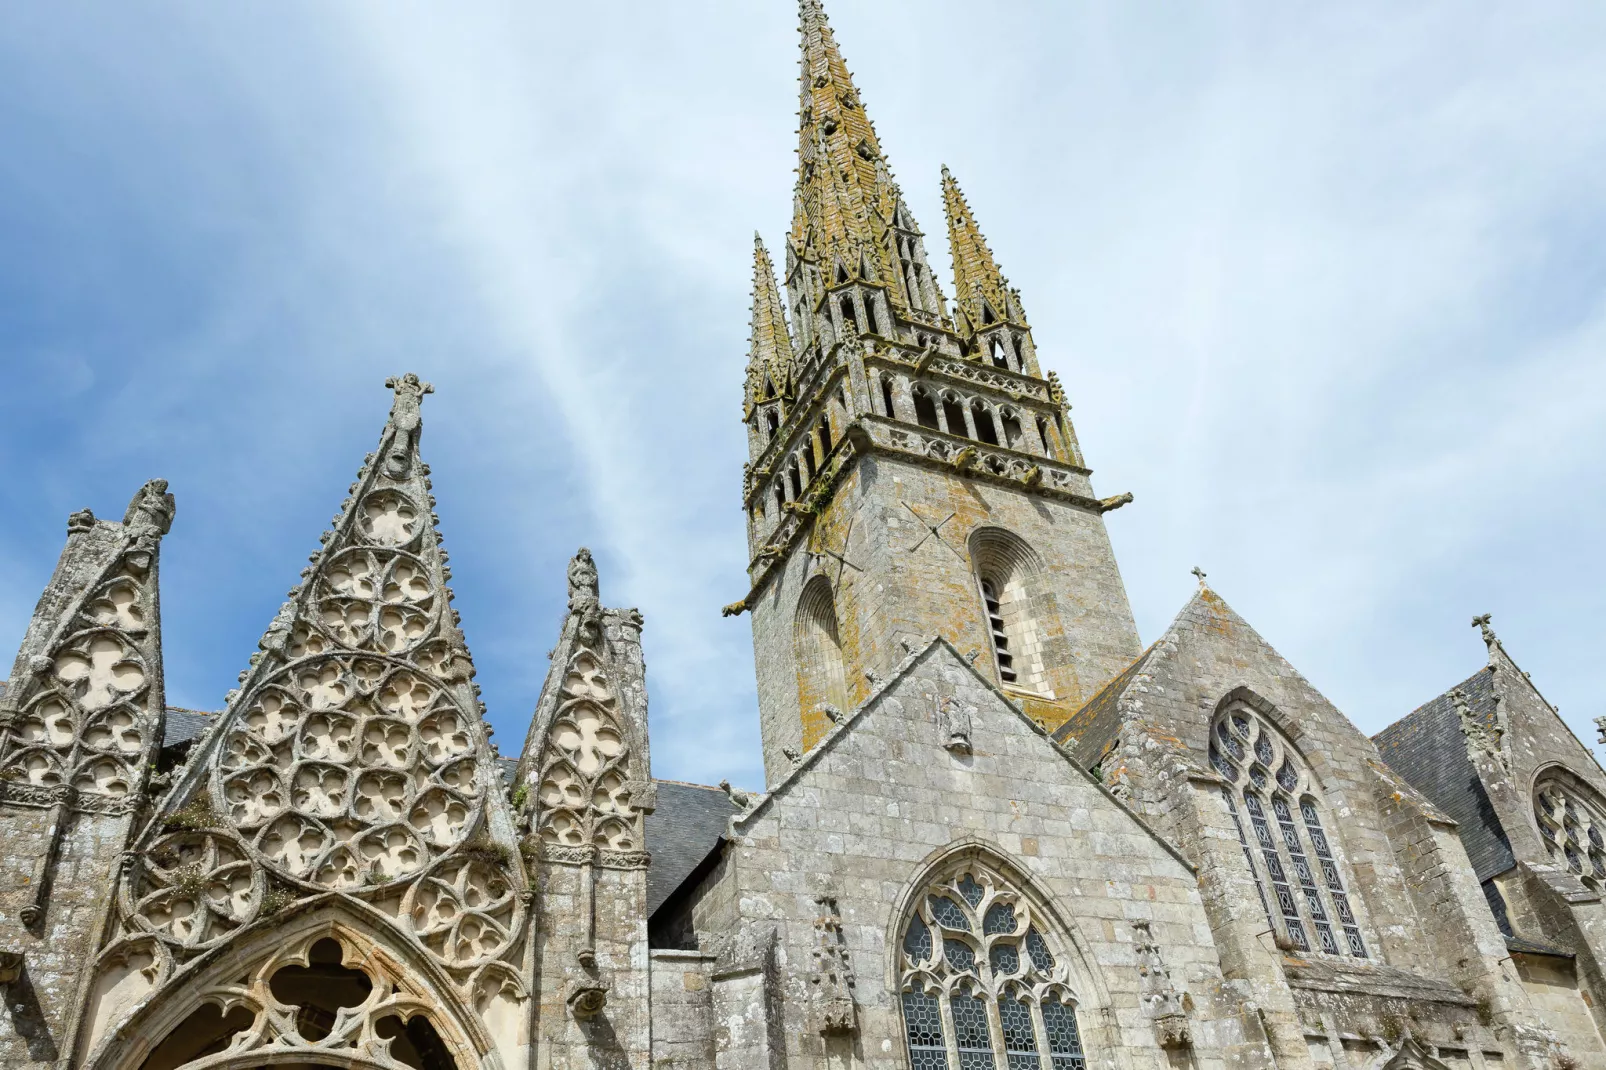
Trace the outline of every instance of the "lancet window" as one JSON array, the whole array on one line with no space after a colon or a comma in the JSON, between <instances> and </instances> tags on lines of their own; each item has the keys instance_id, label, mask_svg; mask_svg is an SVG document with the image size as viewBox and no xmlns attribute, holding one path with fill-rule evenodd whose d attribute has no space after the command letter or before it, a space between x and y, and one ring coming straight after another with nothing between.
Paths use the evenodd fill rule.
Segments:
<instances>
[{"instance_id":1,"label":"lancet window","mask_svg":"<svg viewBox=\"0 0 1606 1070\"><path fill-rule=\"evenodd\" d=\"M1554 859L1590 886L1599 888L1606 879L1606 808L1595 793L1572 776L1558 770L1541 777L1534 792L1535 815L1542 840Z\"/></svg>"},{"instance_id":2,"label":"lancet window","mask_svg":"<svg viewBox=\"0 0 1606 1070\"><path fill-rule=\"evenodd\" d=\"M1052 697L1045 654L1032 597L1039 590L1040 560L1027 544L1011 533L997 528L982 528L973 535L971 549L986 626L1000 683L1014 688Z\"/></svg>"},{"instance_id":3,"label":"lancet window","mask_svg":"<svg viewBox=\"0 0 1606 1070\"><path fill-rule=\"evenodd\" d=\"M1319 790L1295 748L1248 704L1234 703L1212 728L1209 753L1212 766L1227 781L1226 802L1268 920L1295 950L1365 958L1368 954L1341 874L1340 863L1322 823ZM1252 850L1235 799L1241 800L1255 842Z\"/></svg>"},{"instance_id":4,"label":"lancet window","mask_svg":"<svg viewBox=\"0 0 1606 1070\"><path fill-rule=\"evenodd\" d=\"M1077 1022L1078 1001L1057 934L1008 880L978 864L935 880L921 892L902 932L900 956L900 996L908 1054L914 1070L1085 1070L1087 1060Z\"/></svg>"}]
</instances>

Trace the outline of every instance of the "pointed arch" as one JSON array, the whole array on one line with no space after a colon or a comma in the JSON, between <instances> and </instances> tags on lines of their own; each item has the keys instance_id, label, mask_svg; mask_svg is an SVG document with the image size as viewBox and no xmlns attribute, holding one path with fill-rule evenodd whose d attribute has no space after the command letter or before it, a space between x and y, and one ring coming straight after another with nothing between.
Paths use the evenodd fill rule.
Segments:
<instances>
[{"instance_id":1,"label":"pointed arch","mask_svg":"<svg viewBox=\"0 0 1606 1070\"><path fill-rule=\"evenodd\" d=\"M970 536L970 551L997 678L1002 685L1042 694L1050 694L1041 617L1045 612L1042 558L1023 539L1004 528L980 527Z\"/></svg>"},{"instance_id":2,"label":"pointed arch","mask_svg":"<svg viewBox=\"0 0 1606 1070\"><path fill-rule=\"evenodd\" d=\"M799 706L803 723L803 745L810 748L828 730L831 720L823 708L827 706L846 712L850 704L839 626L831 584L826 576L818 575L807 583L799 600L794 623L794 652L798 678Z\"/></svg>"},{"instance_id":3,"label":"pointed arch","mask_svg":"<svg viewBox=\"0 0 1606 1070\"><path fill-rule=\"evenodd\" d=\"M1284 719L1268 701L1246 688L1236 688L1219 703L1210 727L1208 749L1210 765L1223 778L1223 799L1238 832L1243 851L1270 924L1297 951L1368 958L1367 945L1351 899L1354 882L1345 878L1343 858L1326 833L1333 824L1319 779L1293 738L1281 728ZM1252 841L1239 814L1240 805L1249 818Z\"/></svg>"},{"instance_id":4,"label":"pointed arch","mask_svg":"<svg viewBox=\"0 0 1606 1070\"><path fill-rule=\"evenodd\" d=\"M1599 891L1606 883L1606 799L1586 780L1561 763L1551 762L1537 770L1530 784L1531 819L1542 843L1553 860L1582 881L1587 887Z\"/></svg>"},{"instance_id":5,"label":"pointed arch","mask_svg":"<svg viewBox=\"0 0 1606 1070\"><path fill-rule=\"evenodd\" d=\"M897 1001L909 1063L918 1068L977 1064L1053 1070L1087 1065L1098 1053L1118 1050L1121 1044L1107 1010L1111 1005L1100 967L1079 930L1026 870L993 844L971 836L929 854L902 889L889 918L885 980Z\"/></svg>"},{"instance_id":6,"label":"pointed arch","mask_svg":"<svg viewBox=\"0 0 1606 1070\"><path fill-rule=\"evenodd\" d=\"M224 1032L222 1048L190 1064L200 1070L244 1070L277 1061L328 1061L328 1066L379 1067L388 1036L414 1018L425 1017L458 1070L471 1070L498 1047L476 1012L434 957L400 931L395 922L373 906L337 893L328 892L266 922L253 925L174 972L118 1022L107 1021L100 1035L87 1038L90 1051L85 1070L140 1070L163 1042L208 1006L216 1008L225 1029L246 1012L250 1023L230 1037ZM271 982L281 971L312 966L315 946L328 940L338 945L338 966L364 975L370 984L359 1005L322 1021L351 1035L349 1044L312 1048L296 1028L298 1004L285 1003ZM483 968L477 974L500 986L504 978ZM127 949L115 946L102 956L101 969L109 956L124 956Z\"/></svg>"}]
</instances>

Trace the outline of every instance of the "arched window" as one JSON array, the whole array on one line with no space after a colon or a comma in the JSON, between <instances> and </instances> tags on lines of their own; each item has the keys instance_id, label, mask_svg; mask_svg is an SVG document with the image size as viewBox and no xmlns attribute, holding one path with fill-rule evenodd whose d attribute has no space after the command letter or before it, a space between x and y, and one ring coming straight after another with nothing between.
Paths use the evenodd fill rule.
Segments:
<instances>
[{"instance_id":1,"label":"arched window","mask_svg":"<svg viewBox=\"0 0 1606 1070\"><path fill-rule=\"evenodd\" d=\"M784 516L784 509L786 500L785 493L782 484L778 481L773 487L776 506L778 516Z\"/></svg>"},{"instance_id":2,"label":"arched window","mask_svg":"<svg viewBox=\"0 0 1606 1070\"><path fill-rule=\"evenodd\" d=\"M1042 589L1037 580L1041 570L1038 557L1021 539L1002 529L982 528L972 536L971 549L984 616L999 683L1051 697L1044 653L1033 597Z\"/></svg>"},{"instance_id":3,"label":"arched window","mask_svg":"<svg viewBox=\"0 0 1606 1070\"><path fill-rule=\"evenodd\" d=\"M880 333L876 311L876 302L874 296L866 294L865 300L866 320L869 333L878 334Z\"/></svg>"},{"instance_id":4,"label":"arched window","mask_svg":"<svg viewBox=\"0 0 1606 1070\"><path fill-rule=\"evenodd\" d=\"M944 394L942 400L943 413L947 424L947 430L951 434L963 437L970 437L967 428L963 407L958 397L952 394Z\"/></svg>"},{"instance_id":5,"label":"arched window","mask_svg":"<svg viewBox=\"0 0 1606 1070\"><path fill-rule=\"evenodd\" d=\"M822 460L830 455L833 446L831 425L828 413L822 412L819 418L818 426L820 455Z\"/></svg>"},{"instance_id":6,"label":"arched window","mask_svg":"<svg viewBox=\"0 0 1606 1070\"><path fill-rule=\"evenodd\" d=\"M765 417L766 424L769 436L773 437L779 428L779 419L775 410L772 408L766 412Z\"/></svg>"},{"instance_id":7,"label":"arched window","mask_svg":"<svg viewBox=\"0 0 1606 1070\"><path fill-rule=\"evenodd\" d=\"M795 459L789 464L788 471L792 499L800 498L802 493L802 485L800 479L798 466Z\"/></svg>"},{"instance_id":8,"label":"arched window","mask_svg":"<svg viewBox=\"0 0 1606 1070\"><path fill-rule=\"evenodd\" d=\"M1228 782L1227 802L1269 920L1275 906L1283 935L1295 950L1366 958L1367 952L1340 873L1339 863L1322 823L1318 786L1293 745L1246 702L1235 701L1219 716L1211 732L1209 755L1212 766ZM1260 858L1258 864L1233 801L1235 794L1244 803ZM1262 871L1269 880L1275 904L1265 896ZM1335 919L1342 936L1334 935Z\"/></svg>"},{"instance_id":9,"label":"arched window","mask_svg":"<svg viewBox=\"0 0 1606 1070\"><path fill-rule=\"evenodd\" d=\"M817 474L817 470L812 441L805 440L804 448L801 452L803 457L807 480L811 482Z\"/></svg>"},{"instance_id":10,"label":"arched window","mask_svg":"<svg viewBox=\"0 0 1606 1070\"><path fill-rule=\"evenodd\" d=\"M1007 344L995 335L990 341L990 350L992 362L996 368L1010 369L1010 362L1008 358Z\"/></svg>"},{"instance_id":11,"label":"arched window","mask_svg":"<svg viewBox=\"0 0 1606 1070\"><path fill-rule=\"evenodd\" d=\"M890 418L895 416L892 381L887 377L882 375L880 382L885 415Z\"/></svg>"},{"instance_id":12,"label":"arched window","mask_svg":"<svg viewBox=\"0 0 1606 1070\"><path fill-rule=\"evenodd\" d=\"M1011 448L1020 449L1023 432L1019 417L1013 410L1003 409L1000 416L1004 437L1004 444Z\"/></svg>"},{"instance_id":13,"label":"arched window","mask_svg":"<svg viewBox=\"0 0 1606 1070\"><path fill-rule=\"evenodd\" d=\"M1043 417L1039 415L1036 419L1037 429L1046 454L1050 456L1054 455L1054 446L1050 435L1048 421Z\"/></svg>"},{"instance_id":14,"label":"arched window","mask_svg":"<svg viewBox=\"0 0 1606 1070\"><path fill-rule=\"evenodd\" d=\"M1545 772L1536 783L1534 794L1535 815L1542 840L1552 857L1591 888L1599 889L1606 880L1606 808L1593 790L1579 778L1559 768Z\"/></svg>"},{"instance_id":15,"label":"arched window","mask_svg":"<svg viewBox=\"0 0 1606 1070\"><path fill-rule=\"evenodd\" d=\"M852 299L847 295L843 295L839 300L839 310L841 319L844 324L852 322L855 328L859 327Z\"/></svg>"},{"instance_id":16,"label":"arched window","mask_svg":"<svg viewBox=\"0 0 1606 1070\"><path fill-rule=\"evenodd\" d=\"M977 437L983 442L992 445L999 445L999 440L991 413L985 404L978 399L971 402L971 414Z\"/></svg>"},{"instance_id":17,"label":"arched window","mask_svg":"<svg viewBox=\"0 0 1606 1070\"><path fill-rule=\"evenodd\" d=\"M935 402L925 387L917 385L911 390L917 422L922 426L931 429L939 429L939 424Z\"/></svg>"},{"instance_id":18,"label":"arched window","mask_svg":"<svg viewBox=\"0 0 1606 1070\"><path fill-rule=\"evenodd\" d=\"M917 898L901 936L899 990L910 1063L914 1070L992 1070L1085 1070L1086 1060L1077 1021L1077 1002L1061 940L1006 878L974 863L929 884Z\"/></svg>"},{"instance_id":19,"label":"arched window","mask_svg":"<svg viewBox=\"0 0 1606 1070\"><path fill-rule=\"evenodd\" d=\"M803 740L805 747L812 746L829 728L831 720L822 707L829 705L839 711L847 710L850 704L832 589L826 577L817 576L805 586L799 601L794 627L794 651L798 675L800 709L803 721Z\"/></svg>"}]
</instances>

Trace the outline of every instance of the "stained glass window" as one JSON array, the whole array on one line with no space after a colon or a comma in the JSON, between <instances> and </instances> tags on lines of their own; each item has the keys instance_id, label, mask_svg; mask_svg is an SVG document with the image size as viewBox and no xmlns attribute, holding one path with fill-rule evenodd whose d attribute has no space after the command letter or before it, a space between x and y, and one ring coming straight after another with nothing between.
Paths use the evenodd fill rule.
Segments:
<instances>
[{"instance_id":1,"label":"stained glass window","mask_svg":"<svg viewBox=\"0 0 1606 1070\"><path fill-rule=\"evenodd\" d=\"M1293 744L1246 704L1240 703L1213 725L1208 761L1225 782L1223 796L1269 924L1285 933L1289 946L1298 951L1366 957L1366 949L1352 901L1342 879L1340 862L1319 820L1316 784ZM1253 847L1239 811L1239 802L1248 815ZM1300 808L1303 824L1292 815L1295 804ZM1606 849L1599 851L1606 874Z\"/></svg>"},{"instance_id":2,"label":"stained glass window","mask_svg":"<svg viewBox=\"0 0 1606 1070\"><path fill-rule=\"evenodd\" d=\"M908 1051L915 1070L1086 1070L1068 969L1057 961L1049 936L1037 925L1032 907L1007 881L985 867L976 866L936 882L924 891L902 934L902 1005Z\"/></svg>"},{"instance_id":3,"label":"stained glass window","mask_svg":"<svg viewBox=\"0 0 1606 1070\"><path fill-rule=\"evenodd\" d=\"M1593 789L1580 779L1563 770L1555 770L1543 776L1535 792L1535 813L1543 842L1553 857L1559 856L1568 870L1593 887L1600 887L1606 879L1606 810Z\"/></svg>"}]
</instances>

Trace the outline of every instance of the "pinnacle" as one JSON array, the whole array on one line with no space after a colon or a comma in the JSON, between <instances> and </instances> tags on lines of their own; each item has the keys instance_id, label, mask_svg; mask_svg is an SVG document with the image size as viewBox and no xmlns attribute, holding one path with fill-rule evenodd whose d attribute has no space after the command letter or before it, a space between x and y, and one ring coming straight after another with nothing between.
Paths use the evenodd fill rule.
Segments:
<instances>
[{"instance_id":1,"label":"pinnacle","mask_svg":"<svg viewBox=\"0 0 1606 1070\"><path fill-rule=\"evenodd\" d=\"M998 318L1008 317L1010 304L1008 286L981 232L962 190L945 165L941 183L948 226L957 304L973 330L984 322L983 303L989 305Z\"/></svg>"}]
</instances>

